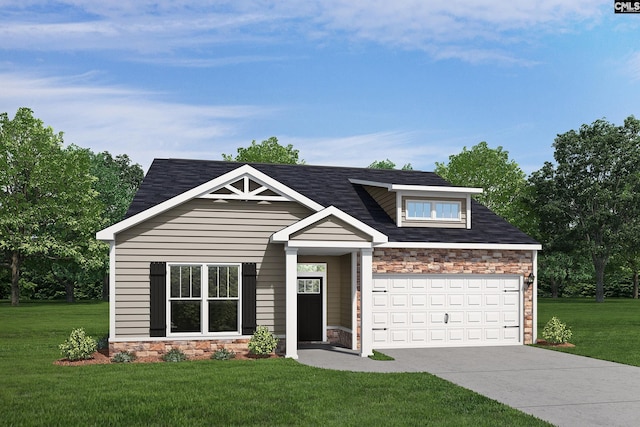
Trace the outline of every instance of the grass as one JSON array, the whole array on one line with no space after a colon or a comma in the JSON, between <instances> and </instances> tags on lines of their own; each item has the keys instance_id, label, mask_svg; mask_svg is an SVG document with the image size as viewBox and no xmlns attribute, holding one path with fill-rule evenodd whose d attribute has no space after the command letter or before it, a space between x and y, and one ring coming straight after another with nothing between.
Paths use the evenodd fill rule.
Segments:
<instances>
[{"instance_id":1,"label":"grass","mask_svg":"<svg viewBox=\"0 0 640 427\"><path fill-rule=\"evenodd\" d=\"M378 351L377 350L373 350L373 354L368 357L373 360L382 361L391 361L395 360L394 358Z\"/></svg>"},{"instance_id":2,"label":"grass","mask_svg":"<svg viewBox=\"0 0 640 427\"><path fill-rule=\"evenodd\" d=\"M640 367L640 300L626 299L606 299L604 303L596 303L594 299L588 298L562 298L558 299L538 299L538 337L542 338L542 331L545 325L554 315L571 328L573 335L571 343L575 344L575 348L553 348L556 350Z\"/></svg>"},{"instance_id":3,"label":"grass","mask_svg":"<svg viewBox=\"0 0 640 427\"><path fill-rule=\"evenodd\" d=\"M93 365L77 367L58 366L51 363L60 357L57 346L66 339L73 328L84 327L89 335L99 337L106 333L108 326L108 303L83 303L75 304L40 302L11 307L6 303L0 303L0 405L4 409L1 424L11 426L142 425L348 425L531 426L548 424L487 398L425 373L376 374L332 371L309 367L288 359L234 360L223 363L211 360L176 363Z\"/></svg>"}]
</instances>

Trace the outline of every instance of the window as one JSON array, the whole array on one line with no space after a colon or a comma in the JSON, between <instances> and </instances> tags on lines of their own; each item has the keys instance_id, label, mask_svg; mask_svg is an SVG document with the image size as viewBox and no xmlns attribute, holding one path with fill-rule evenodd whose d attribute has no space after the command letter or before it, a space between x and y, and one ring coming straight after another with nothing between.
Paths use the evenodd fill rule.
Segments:
<instances>
[{"instance_id":1,"label":"window","mask_svg":"<svg viewBox=\"0 0 640 427\"><path fill-rule=\"evenodd\" d=\"M433 201L411 200L406 201L406 215L408 220L460 220L461 202L455 202Z\"/></svg>"},{"instance_id":2,"label":"window","mask_svg":"<svg viewBox=\"0 0 640 427\"><path fill-rule=\"evenodd\" d=\"M170 265L169 284L169 313L171 328L170 333L198 333L203 334L221 332L239 332L239 306L240 294L239 265L220 265L196 264L194 265Z\"/></svg>"}]
</instances>

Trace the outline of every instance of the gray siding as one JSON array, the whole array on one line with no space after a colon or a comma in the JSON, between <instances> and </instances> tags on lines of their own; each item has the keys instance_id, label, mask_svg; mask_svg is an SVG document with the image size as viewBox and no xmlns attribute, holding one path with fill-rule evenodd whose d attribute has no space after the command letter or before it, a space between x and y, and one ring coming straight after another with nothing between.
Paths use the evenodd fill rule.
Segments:
<instances>
[{"instance_id":1,"label":"gray siding","mask_svg":"<svg viewBox=\"0 0 640 427\"><path fill-rule=\"evenodd\" d=\"M396 192L391 192L384 188L372 186L364 186L365 189L383 209L396 223L397 218L396 207Z\"/></svg>"},{"instance_id":2,"label":"gray siding","mask_svg":"<svg viewBox=\"0 0 640 427\"><path fill-rule=\"evenodd\" d=\"M364 242L371 241L371 237L338 219L329 217L322 220L306 228L295 233L291 236L291 240L331 241L349 241Z\"/></svg>"},{"instance_id":3,"label":"gray siding","mask_svg":"<svg viewBox=\"0 0 640 427\"><path fill-rule=\"evenodd\" d=\"M116 320L115 336L119 338L149 336L149 263L153 261L166 262L190 262L231 263L256 262L258 270L257 285L257 323L273 328L276 333L285 333L285 296L284 255L283 244L270 244L269 239L272 234L309 215L309 210L297 204L288 202L217 201L196 199L179 206L116 235L116 290L113 300L115 304Z\"/></svg>"}]
</instances>

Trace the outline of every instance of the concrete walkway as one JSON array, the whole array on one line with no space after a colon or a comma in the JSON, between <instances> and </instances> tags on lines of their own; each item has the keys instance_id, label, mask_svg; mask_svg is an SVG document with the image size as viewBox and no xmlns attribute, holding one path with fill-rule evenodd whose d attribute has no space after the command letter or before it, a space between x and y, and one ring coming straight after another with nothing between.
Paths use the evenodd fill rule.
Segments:
<instances>
[{"instance_id":1,"label":"concrete walkway","mask_svg":"<svg viewBox=\"0 0 640 427\"><path fill-rule=\"evenodd\" d=\"M427 372L559 426L640 426L640 368L543 349L525 346L413 349L382 350L385 354L394 357L395 361L376 361L362 357L350 350L324 345L304 345L299 350L299 362L307 365L330 369L369 372Z\"/></svg>"}]
</instances>

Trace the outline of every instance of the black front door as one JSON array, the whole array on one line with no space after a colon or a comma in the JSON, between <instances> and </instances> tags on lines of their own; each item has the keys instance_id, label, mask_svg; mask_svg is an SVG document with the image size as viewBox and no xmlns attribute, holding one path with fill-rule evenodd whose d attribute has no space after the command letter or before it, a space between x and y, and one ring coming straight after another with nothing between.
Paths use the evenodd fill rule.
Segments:
<instances>
[{"instance_id":1,"label":"black front door","mask_svg":"<svg viewBox=\"0 0 640 427\"><path fill-rule=\"evenodd\" d=\"M322 314L323 305L322 290L323 283L321 277L306 277L302 278L298 278L298 288L297 305L298 313L298 341L322 341L323 337Z\"/></svg>"}]
</instances>

